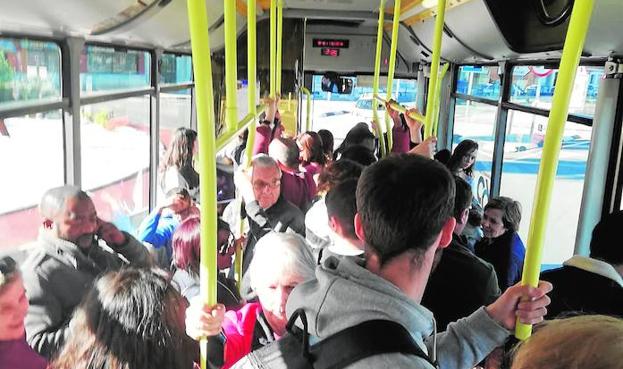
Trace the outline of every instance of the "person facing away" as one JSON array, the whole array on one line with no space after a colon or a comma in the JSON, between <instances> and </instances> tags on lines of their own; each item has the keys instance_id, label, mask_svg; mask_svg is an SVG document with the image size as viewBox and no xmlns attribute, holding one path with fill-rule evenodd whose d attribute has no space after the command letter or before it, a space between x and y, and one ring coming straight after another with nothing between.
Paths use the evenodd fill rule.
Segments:
<instances>
[{"instance_id":1,"label":"person facing away","mask_svg":"<svg viewBox=\"0 0 623 369\"><path fill-rule=\"evenodd\" d=\"M364 167L358 163L348 159L342 159L329 163L320 174L318 180L318 198L305 215L306 239L312 248L317 249L321 249L327 247L331 243L329 222L325 200L326 195L330 190L343 181L350 179L358 179Z\"/></svg>"},{"instance_id":2,"label":"person facing away","mask_svg":"<svg viewBox=\"0 0 623 369\"><path fill-rule=\"evenodd\" d=\"M355 232L366 245L366 263L364 268L351 259L328 258L316 271L316 279L299 284L290 295L286 307L288 316L302 308L307 317L310 342L317 342L363 322L376 319L390 320L403 326L422 350L429 353L433 361L438 360L440 367L447 369L472 367L508 338L517 318L524 323L533 324L541 321L548 301L546 293L552 286L544 281L538 288L516 285L506 291L493 303L476 311L467 318L449 325L447 331L430 339L434 331L433 314L420 304L437 249L446 247L451 241L455 223L452 213L454 202L454 181L448 170L435 161L415 155L397 155L387 157L366 169L359 180L357 191L357 213L355 217ZM348 368L433 368L425 358L397 353L369 356L352 364ZM274 368L286 368L283 357L278 353L260 362L262 355L250 354L237 363L233 368L258 368L264 365ZM437 341L437 350L432 347Z\"/></svg>"},{"instance_id":3,"label":"person facing away","mask_svg":"<svg viewBox=\"0 0 623 369\"><path fill-rule=\"evenodd\" d=\"M199 277L200 263L200 218L196 216L187 219L181 223L174 233L172 242L173 252L173 263L174 271L172 282L175 288L189 301L194 297L199 295L200 289L200 281ZM235 251L235 240L226 222L218 217L217 224L217 267L219 271L217 275L217 301L222 304L228 309L237 309L243 304L235 280L227 278L222 271L232 267L232 256Z\"/></svg>"},{"instance_id":4,"label":"person facing away","mask_svg":"<svg viewBox=\"0 0 623 369\"><path fill-rule=\"evenodd\" d=\"M452 236L452 241L448 247L437 252L433 269L422 299L422 305L434 313L437 323L437 329L444 332L448 324L469 315L480 307L491 304L501 293L493 266L474 255L467 246L466 241L461 235L463 229L467 223L472 194L469 184L458 177L455 177L456 192L453 213L456 223Z\"/></svg>"},{"instance_id":5,"label":"person facing away","mask_svg":"<svg viewBox=\"0 0 623 369\"><path fill-rule=\"evenodd\" d=\"M46 360L40 356L27 344L25 336L24 320L28 307L28 301L26 296L21 274L15 261L11 258L7 256L0 258L0 369L44 369L48 366Z\"/></svg>"},{"instance_id":6,"label":"person facing away","mask_svg":"<svg viewBox=\"0 0 623 369\"><path fill-rule=\"evenodd\" d=\"M490 200L485 207L482 223L484 237L475 244L475 255L492 264L495 269L499 286L502 291L518 282L521 278L525 253L525 248L522 241L517 233L521 219L521 205L516 201L507 197L499 197Z\"/></svg>"},{"instance_id":7,"label":"person facing away","mask_svg":"<svg viewBox=\"0 0 623 369\"><path fill-rule=\"evenodd\" d=\"M564 262L562 268L546 271L541 274L542 279L549 281L554 284L556 288L551 295L552 302L548 310L547 318L553 318L560 315L578 312L583 313L602 314L623 317L623 249L620 244L620 232L623 227L623 211L617 211L604 217L594 228L590 245L590 257L576 255Z\"/></svg>"},{"instance_id":8,"label":"person facing away","mask_svg":"<svg viewBox=\"0 0 623 369\"><path fill-rule=\"evenodd\" d=\"M321 254L319 258L319 262L325 259L331 255L342 257L350 257L362 260L364 251L364 243L357 236L355 231L354 220L357 209L356 199L357 179L352 178L339 183L328 192L325 199L327 209L328 223L331 230L330 235L331 243Z\"/></svg>"},{"instance_id":9,"label":"person facing away","mask_svg":"<svg viewBox=\"0 0 623 369\"><path fill-rule=\"evenodd\" d=\"M588 315L547 321L535 329L535 332L515 349L511 369L569 369L574 368L619 369L623 360L623 320L614 317L601 315Z\"/></svg>"},{"instance_id":10,"label":"person facing away","mask_svg":"<svg viewBox=\"0 0 623 369\"><path fill-rule=\"evenodd\" d=\"M281 338L285 334L287 319L285 312L286 302L292 289L300 283L313 278L315 265L313 257L303 238L298 235L271 232L258 241L256 253L249 268L250 282L257 294L259 302L248 303L239 310L229 310L223 315L224 307L217 304L218 319L211 313L209 305L205 308L209 309L205 313L201 301L194 300L187 312L187 330L189 335L195 339L223 333L226 339L224 345L222 340L212 339L208 341L208 351L213 354L210 359L216 366L229 367L251 351L262 347ZM212 321L207 330L204 325L206 321Z\"/></svg>"},{"instance_id":11,"label":"person facing away","mask_svg":"<svg viewBox=\"0 0 623 369\"><path fill-rule=\"evenodd\" d=\"M179 127L175 132L170 145L163 157L160 167L160 186L163 194L168 194L173 188L185 188L196 203L199 201L199 175L193 165L193 158L196 154L198 149L197 140L197 132L191 129L183 127Z\"/></svg>"},{"instance_id":12,"label":"person facing away","mask_svg":"<svg viewBox=\"0 0 623 369\"><path fill-rule=\"evenodd\" d=\"M299 171L299 149L295 140L288 138L276 138L271 143L269 147L269 156L273 158L277 162L282 173L281 182L281 192L286 199L304 212L308 210L313 200L316 195L317 189L312 172Z\"/></svg>"},{"instance_id":13,"label":"person facing away","mask_svg":"<svg viewBox=\"0 0 623 369\"><path fill-rule=\"evenodd\" d=\"M253 159L251 168L252 172L250 177L243 171L236 172L234 178L236 185L242 196L245 206L245 210L249 226L248 238L243 255L243 278L241 290L244 294L250 290L249 279L247 272L254 255L254 248L259 239L271 231L286 233L295 233L305 236L304 216L301 210L285 199L281 192L281 180L282 176L280 168L276 161L267 155L261 154Z\"/></svg>"},{"instance_id":14,"label":"person facing away","mask_svg":"<svg viewBox=\"0 0 623 369\"><path fill-rule=\"evenodd\" d=\"M137 232L137 238L142 242L148 244L148 249L152 255L157 265L164 269L170 269L172 258L172 248L171 243L173 234L180 223L191 216L197 216L200 210L195 206L191 197L186 188L172 188L167 195L166 201L151 212L141 223Z\"/></svg>"},{"instance_id":15,"label":"person facing away","mask_svg":"<svg viewBox=\"0 0 623 369\"><path fill-rule=\"evenodd\" d=\"M64 342L68 333L68 324L75 308L91 288L94 281L99 275L111 270L116 270L130 263L136 266L147 266L151 264L151 258L146 248L137 240L129 234L120 231L112 224L99 219L91 198L78 187L66 185L48 190L43 196L39 208L42 218L42 225L38 239L32 247L32 251L23 265L25 285L30 306L25 322L28 343L44 357L50 358L57 352Z\"/></svg>"},{"instance_id":16,"label":"person facing away","mask_svg":"<svg viewBox=\"0 0 623 369\"><path fill-rule=\"evenodd\" d=\"M334 141L334 137L330 130L322 129L317 132L321 139L323 152L325 156L327 162L333 161Z\"/></svg>"},{"instance_id":17,"label":"person facing away","mask_svg":"<svg viewBox=\"0 0 623 369\"><path fill-rule=\"evenodd\" d=\"M160 269L146 269L124 268L119 271L109 272L97 280L75 312L71 320L67 341L57 357L51 363L49 369L90 369L95 368L118 369L140 369L155 368L178 369L193 369L194 363L198 358L198 345L185 334L184 312L186 307L186 302L170 283L168 273Z\"/></svg>"}]
</instances>

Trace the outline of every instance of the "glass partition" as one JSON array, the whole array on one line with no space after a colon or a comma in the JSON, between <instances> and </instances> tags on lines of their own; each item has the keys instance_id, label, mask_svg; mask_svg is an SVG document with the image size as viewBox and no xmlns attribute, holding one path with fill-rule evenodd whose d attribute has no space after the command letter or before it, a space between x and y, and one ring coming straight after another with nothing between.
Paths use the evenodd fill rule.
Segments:
<instances>
[{"instance_id":1,"label":"glass partition","mask_svg":"<svg viewBox=\"0 0 623 369\"><path fill-rule=\"evenodd\" d=\"M86 45L81 54L80 77L81 90L83 94L88 94L106 91L112 91L128 89L145 88L150 87L150 75L151 55L145 51L123 49L90 45Z\"/></svg>"}]
</instances>

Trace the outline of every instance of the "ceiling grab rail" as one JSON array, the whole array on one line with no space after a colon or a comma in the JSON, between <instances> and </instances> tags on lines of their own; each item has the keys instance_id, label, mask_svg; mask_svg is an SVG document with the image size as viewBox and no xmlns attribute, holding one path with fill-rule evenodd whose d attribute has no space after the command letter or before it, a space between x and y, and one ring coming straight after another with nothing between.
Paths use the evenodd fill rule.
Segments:
<instances>
[{"instance_id":1,"label":"ceiling grab rail","mask_svg":"<svg viewBox=\"0 0 623 369\"><path fill-rule=\"evenodd\" d=\"M373 82L373 95L378 95L379 91L379 86L381 62L381 58L383 38L384 16L386 0L380 0L377 36L375 63L375 68ZM381 150L381 155L385 156L387 153L385 142L380 124L375 124L376 130L376 134L379 139ZM373 119L375 122L379 122L378 111L378 104L373 103L372 106Z\"/></svg>"},{"instance_id":2,"label":"ceiling grab rail","mask_svg":"<svg viewBox=\"0 0 623 369\"><path fill-rule=\"evenodd\" d=\"M217 304L217 264L216 259L217 229L217 211L215 129L214 102L213 92L211 59L206 4L204 0L189 0L187 4L191 42L197 108L199 157L206 160L199 160L200 190L200 207L203 220L200 226L201 230L200 275L200 296L205 304L212 305ZM201 350L200 361L202 369L207 369L207 346L204 339L200 344Z\"/></svg>"},{"instance_id":3,"label":"ceiling grab rail","mask_svg":"<svg viewBox=\"0 0 623 369\"><path fill-rule=\"evenodd\" d=\"M424 138L427 138L433 135L433 127L435 107L436 101L439 97L437 93L438 76L440 63L442 38L445 18L446 0L442 0L437 2L437 12L436 16L433 41L431 67L426 106L426 110L424 114L426 118L424 130L425 130Z\"/></svg>"},{"instance_id":4,"label":"ceiling grab rail","mask_svg":"<svg viewBox=\"0 0 623 369\"><path fill-rule=\"evenodd\" d=\"M398 39L398 34L400 26L401 6L401 0L395 0L394 7L390 53L388 72L387 80L386 95L388 99L392 99L392 93L395 70ZM391 119L388 111L385 111L385 124L387 139L387 153L392 152L393 142L393 138L391 124ZM382 134L379 139L383 139Z\"/></svg>"},{"instance_id":5,"label":"ceiling grab rail","mask_svg":"<svg viewBox=\"0 0 623 369\"><path fill-rule=\"evenodd\" d=\"M564 46L545 137L541 163L538 174L532 214L528 236L528 241L522 279L522 285L537 286L539 277L546 226L551 203L551 197L558 164L563 135L576 73L579 63L589 26L594 5L594 0L576 0L574 4ZM533 326L523 324L517 321L515 335L519 339L527 339L531 334Z\"/></svg>"}]
</instances>

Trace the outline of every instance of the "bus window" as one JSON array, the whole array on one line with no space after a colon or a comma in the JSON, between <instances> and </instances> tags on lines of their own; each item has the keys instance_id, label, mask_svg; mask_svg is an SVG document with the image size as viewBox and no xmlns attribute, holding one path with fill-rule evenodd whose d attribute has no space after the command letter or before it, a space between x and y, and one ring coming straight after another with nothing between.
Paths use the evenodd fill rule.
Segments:
<instances>
[{"instance_id":1,"label":"bus window","mask_svg":"<svg viewBox=\"0 0 623 369\"><path fill-rule=\"evenodd\" d=\"M586 167L593 128L568 121L565 125L564 134L554 188L546 233L543 263L558 265L573 255L577 225L581 203ZM536 184L536 180L542 154L544 131L548 118L518 111L509 110L507 134L504 150L500 194L514 199L522 203L522 220L519 231L522 240L526 243L528 233Z\"/></svg>"},{"instance_id":2,"label":"bus window","mask_svg":"<svg viewBox=\"0 0 623 369\"><path fill-rule=\"evenodd\" d=\"M61 99L61 85L60 68L61 56L60 49L56 43L24 39L4 38L0 37L0 105L6 105L18 102L32 102L37 100L50 99Z\"/></svg>"},{"instance_id":3,"label":"bus window","mask_svg":"<svg viewBox=\"0 0 623 369\"><path fill-rule=\"evenodd\" d=\"M161 84L175 84L191 82L192 80L192 63L191 56L185 55L163 54L160 63L160 68Z\"/></svg>"},{"instance_id":4,"label":"bus window","mask_svg":"<svg viewBox=\"0 0 623 369\"><path fill-rule=\"evenodd\" d=\"M0 182L0 246L0 252L7 251L36 239L41 219L37 207L43 194L47 189L63 185L64 181L63 128L63 119L61 109L5 119L0 119L0 168L3 178Z\"/></svg>"},{"instance_id":5,"label":"bus window","mask_svg":"<svg viewBox=\"0 0 623 369\"><path fill-rule=\"evenodd\" d=\"M551 106L558 70L556 69L551 69L541 66L515 66L512 73L511 102L532 107L549 110ZM592 117L594 113L600 80L604 72L603 67L580 66L577 71L571 100L569 108L569 114Z\"/></svg>"},{"instance_id":6,"label":"bus window","mask_svg":"<svg viewBox=\"0 0 623 369\"><path fill-rule=\"evenodd\" d=\"M459 67L459 73L457 83L457 88L456 92L461 94L468 95L495 100L497 101L500 95L500 77L498 73L498 66L470 66L468 65Z\"/></svg>"},{"instance_id":7,"label":"bus window","mask_svg":"<svg viewBox=\"0 0 623 369\"><path fill-rule=\"evenodd\" d=\"M497 106L480 103L463 99L456 99L454 133L452 143L452 150L463 140L469 139L477 142L479 147L473 174L472 189L475 198L477 198L480 204L484 206L489 199L489 195L493 153L496 122Z\"/></svg>"},{"instance_id":8,"label":"bus window","mask_svg":"<svg viewBox=\"0 0 623 369\"><path fill-rule=\"evenodd\" d=\"M312 130L317 131L321 129L327 129L333 133L335 140L335 147L338 147L345 137L348 131L356 124L360 122L365 122L369 124L372 120L372 107L375 102L373 98L371 76L348 77L353 85L351 94L340 94L323 91L322 86L323 75L314 75L312 81L312 98L313 102L312 113ZM410 107L415 107L417 88L417 80L395 79L393 83L393 98L403 105ZM379 94L385 98L386 86L381 80ZM380 105L379 112L383 123L384 121L384 107Z\"/></svg>"},{"instance_id":9,"label":"bus window","mask_svg":"<svg viewBox=\"0 0 623 369\"><path fill-rule=\"evenodd\" d=\"M124 49L120 50L114 48L86 45L82 52L80 70L80 80L81 90L83 94L87 94L104 91L110 91L127 89L146 88L150 87L150 69L151 57L149 53L145 51L131 50Z\"/></svg>"},{"instance_id":10,"label":"bus window","mask_svg":"<svg viewBox=\"0 0 623 369\"><path fill-rule=\"evenodd\" d=\"M150 96L140 96L83 106L81 112L82 188L90 192L99 215L103 220L111 221L121 229L131 233L148 210L149 193L150 113Z\"/></svg>"}]
</instances>

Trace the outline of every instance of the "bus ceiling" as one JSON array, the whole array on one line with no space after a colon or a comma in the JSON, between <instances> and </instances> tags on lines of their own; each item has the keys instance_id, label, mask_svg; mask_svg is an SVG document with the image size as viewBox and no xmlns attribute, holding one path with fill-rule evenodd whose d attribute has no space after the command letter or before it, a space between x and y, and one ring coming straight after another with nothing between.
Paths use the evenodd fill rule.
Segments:
<instances>
[{"instance_id":1,"label":"bus ceiling","mask_svg":"<svg viewBox=\"0 0 623 369\"><path fill-rule=\"evenodd\" d=\"M7 35L17 34L59 39L69 36L84 37L87 41L111 43L133 47L161 48L169 51L190 52L190 38L188 33L186 1L152 0L58 0L52 6L41 0L23 0L4 7L0 15L0 34ZM447 0L448 8L445 20L442 54L444 61L469 64L504 60L531 59L558 59L568 21L565 15L567 0L528 0L521 2L502 2L495 0ZM331 33L336 37L368 38L374 39L379 0L285 0L284 18L308 19L308 33ZM398 64L402 63L408 71L416 63L430 61L435 11L435 0L404 0L402 4L398 51ZM600 58L623 53L623 25L618 18L623 8L620 0L600 0L596 5L585 47L585 56ZM223 17L223 0L206 0L210 30L210 44L213 50L222 49L224 44ZM246 0L237 0L237 31L241 36L246 30ZM270 0L258 0L258 19L267 19ZM390 35L392 16L386 16L385 34ZM336 57L334 52L324 56L327 62L335 63ZM388 1L386 13L392 13L393 1Z\"/></svg>"}]
</instances>

